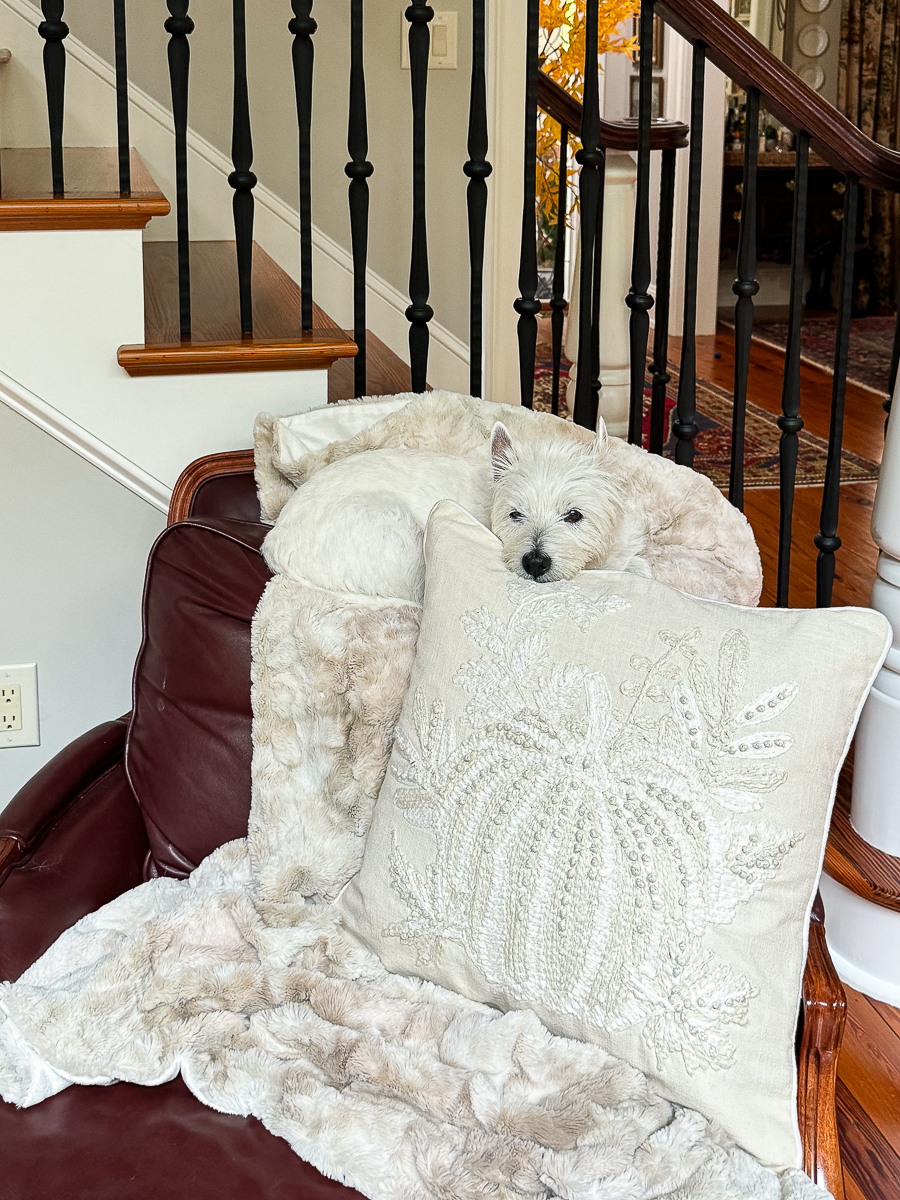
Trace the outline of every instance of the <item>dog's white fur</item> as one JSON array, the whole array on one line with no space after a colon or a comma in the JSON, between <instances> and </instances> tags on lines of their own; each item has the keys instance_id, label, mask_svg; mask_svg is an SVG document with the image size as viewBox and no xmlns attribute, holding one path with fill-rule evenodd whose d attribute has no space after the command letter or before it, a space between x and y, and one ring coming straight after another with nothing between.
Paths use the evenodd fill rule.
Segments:
<instances>
[{"instance_id":1,"label":"dog's white fur","mask_svg":"<svg viewBox=\"0 0 900 1200\"><path fill-rule=\"evenodd\" d=\"M296 580L330 590L363 592L381 597L422 602L424 586L423 534L430 510L442 499L454 500L487 526L490 518L490 476L486 453L465 457L412 449L380 449L337 460L315 474L292 494L264 543L263 552L270 569Z\"/></svg>"},{"instance_id":2,"label":"dog's white fur","mask_svg":"<svg viewBox=\"0 0 900 1200\"><path fill-rule=\"evenodd\" d=\"M559 439L515 443L499 421L492 432L491 451L494 479L492 530L502 543L505 566L526 578L532 577L523 560L532 551L540 552L551 561L537 577L540 582L571 578L584 569L626 570L657 579L696 596L750 606L757 605L763 581L759 556L750 525L706 477L610 437L601 418L598 436L588 443Z\"/></svg>"}]
</instances>

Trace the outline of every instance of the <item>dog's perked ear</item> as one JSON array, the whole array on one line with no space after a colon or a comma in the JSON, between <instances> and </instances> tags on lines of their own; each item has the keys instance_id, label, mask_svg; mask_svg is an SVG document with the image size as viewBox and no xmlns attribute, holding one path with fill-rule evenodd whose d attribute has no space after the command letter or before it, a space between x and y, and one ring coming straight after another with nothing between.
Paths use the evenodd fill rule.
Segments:
<instances>
[{"instance_id":1,"label":"dog's perked ear","mask_svg":"<svg viewBox=\"0 0 900 1200\"><path fill-rule=\"evenodd\" d=\"M602 461L606 454L609 443L609 439L606 424L602 416L598 416L598 422L597 435L595 441L591 446L594 458L598 461Z\"/></svg>"},{"instance_id":2,"label":"dog's perked ear","mask_svg":"<svg viewBox=\"0 0 900 1200\"><path fill-rule=\"evenodd\" d=\"M494 481L500 479L504 472L517 463L517 456L508 431L501 422L497 422L493 427L490 446Z\"/></svg>"}]
</instances>

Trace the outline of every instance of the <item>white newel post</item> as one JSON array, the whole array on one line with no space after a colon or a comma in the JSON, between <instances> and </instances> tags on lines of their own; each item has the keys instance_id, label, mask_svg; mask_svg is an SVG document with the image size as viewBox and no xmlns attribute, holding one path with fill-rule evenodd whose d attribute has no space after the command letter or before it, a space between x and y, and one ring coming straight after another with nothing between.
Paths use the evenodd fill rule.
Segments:
<instances>
[{"instance_id":1,"label":"white newel post","mask_svg":"<svg viewBox=\"0 0 900 1200\"><path fill-rule=\"evenodd\" d=\"M871 606L885 614L893 627L893 643L864 708L856 736L851 815L853 829L874 848L895 858L900 871L900 399L900 388L894 388L895 414L889 425L872 519L872 536L880 550L876 579L871 596ZM828 942L838 973L846 983L871 996L895 1005L900 1004L900 913L866 900L825 875L822 884Z\"/></svg>"},{"instance_id":2,"label":"white newel post","mask_svg":"<svg viewBox=\"0 0 900 1200\"><path fill-rule=\"evenodd\" d=\"M600 382L599 410L611 436L627 437L629 412L630 364L628 329L629 311L624 302L630 286L635 197L636 165L630 154L623 151L608 150L606 154L599 321ZM570 412L574 403L579 315L580 231L576 250L565 338L565 354L572 362L566 396Z\"/></svg>"}]
</instances>

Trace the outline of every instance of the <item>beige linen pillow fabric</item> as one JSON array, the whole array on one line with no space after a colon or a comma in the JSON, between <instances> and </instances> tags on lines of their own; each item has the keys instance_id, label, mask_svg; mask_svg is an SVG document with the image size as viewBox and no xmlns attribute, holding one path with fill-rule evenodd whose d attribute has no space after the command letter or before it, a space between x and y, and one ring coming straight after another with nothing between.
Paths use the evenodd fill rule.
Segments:
<instances>
[{"instance_id":1,"label":"beige linen pillow fabric","mask_svg":"<svg viewBox=\"0 0 900 1200\"><path fill-rule=\"evenodd\" d=\"M377 802L362 866L339 900L346 925L394 971L419 976L501 1009L530 1007L554 1033L594 1042L646 1072L663 1096L719 1121L738 1143L775 1169L800 1165L794 1044L808 926L839 769L866 694L887 650L891 633L883 615L865 609L805 610L745 609L698 599L626 573L584 572L573 581L538 585L512 575L502 566L495 537L455 505L442 502L431 514L426 541L426 597L415 665L384 786Z\"/></svg>"}]
</instances>

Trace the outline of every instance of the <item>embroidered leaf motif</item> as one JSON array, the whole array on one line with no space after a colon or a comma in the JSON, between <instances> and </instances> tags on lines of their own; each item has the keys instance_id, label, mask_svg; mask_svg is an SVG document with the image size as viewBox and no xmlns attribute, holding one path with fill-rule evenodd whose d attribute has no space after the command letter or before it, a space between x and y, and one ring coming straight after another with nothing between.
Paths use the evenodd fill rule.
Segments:
<instances>
[{"instance_id":1,"label":"embroidered leaf motif","mask_svg":"<svg viewBox=\"0 0 900 1200\"><path fill-rule=\"evenodd\" d=\"M719 653L719 691L722 697L723 713L732 710L739 694L744 687L749 657L749 641L741 631L734 630L724 636Z\"/></svg>"},{"instance_id":2,"label":"embroidered leaf motif","mask_svg":"<svg viewBox=\"0 0 900 1200\"><path fill-rule=\"evenodd\" d=\"M794 743L791 734L779 732L758 732L746 733L731 742L726 749L726 753L734 757L744 759L760 759L777 757L788 751Z\"/></svg>"},{"instance_id":3,"label":"embroidered leaf motif","mask_svg":"<svg viewBox=\"0 0 900 1200\"><path fill-rule=\"evenodd\" d=\"M528 675L542 670L547 664L547 636L543 632L529 635L516 645L510 657L510 666L513 675L519 680Z\"/></svg>"},{"instance_id":4,"label":"embroidered leaf motif","mask_svg":"<svg viewBox=\"0 0 900 1200\"><path fill-rule=\"evenodd\" d=\"M688 679L693 690L706 721L710 724L716 723L722 719L721 699L717 693L715 677L707 663L700 656L694 656L688 670Z\"/></svg>"},{"instance_id":5,"label":"embroidered leaf motif","mask_svg":"<svg viewBox=\"0 0 900 1200\"><path fill-rule=\"evenodd\" d=\"M584 682L589 673L586 667L570 664L555 664L548 675L542 675L538 680L533 692L534 699L537 709L544 713L558 715L570 711L583 701L584 693Z\"/></svg>"},{"instance_id":6,"label":"embroidered leaf motif","mask_svg":"<svg viewBox=\"0 0 900 1200\"><path fill-rule=\"evenodd\" d=\"M505 627L500 619L483 605L482 607L467 613L461 618L463 627L467 635L478 645L496 655L502 655L504 651Z\"/></svg>"},{"instance_id":7,"label":"embroidered leaf motif","mask_svg":"<svg viewBox=\"0 0 900 1200\"><path fill-rule=\"evenodd\" d=\"M566 607L567 615L572 619L582 632L586 632L599 614L617 612L628 606L627 601L616 595L610 595L598 598L591 598L574 589L566 598L567 602Z\"/></svg>"},{"instance_id":8,"label":"embroidered leaf motif","mask_svg":"<svg viewBox=\"0 0 900 1200\"><path fill-rule=\"evenodd\" d=\"M735 721L736 728L759 723L773 719L786 710L795 698L799 690L797 683L785 682L764 692L740 711Z\"/></svg>"},{"instance_id":9,"label":"embroidered leaf motif","mask_svg":"<svg viewBox=\"0 0 900 1200\"><path fill-rule=\"evenodd\" d=\"M786 774L777 767L765 766L759 763L739 762L724 759L710 765L716 782L720 787L737 788L744 786L759 794L767 793L775 790L785 782Z\"/></svg>"},{"instance_id":10,"label":"embroidered leaf motif","mask_svg":"<svg viewBox=\"0 0 900 1200\"><path fill-rule=\"evenodd\" d=\"M745 789L729 788L712 788L710 792L711 798L722 807L736 813L742 813L759 809L762 804L759 793Z\"/></svg>"}]
</instances>

